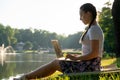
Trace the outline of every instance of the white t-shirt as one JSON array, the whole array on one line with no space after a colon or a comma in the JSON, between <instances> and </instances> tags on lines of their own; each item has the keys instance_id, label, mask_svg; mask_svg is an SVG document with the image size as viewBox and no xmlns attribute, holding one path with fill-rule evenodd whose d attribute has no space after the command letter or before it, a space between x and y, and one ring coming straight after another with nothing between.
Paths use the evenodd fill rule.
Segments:
<instances>
[{"instance_id":1,"label":"white t-shirt","mask_svg":"<svg viewBox=\"0 0 120 80\"><path fill-rule=\"evenodd\" d=\"M79 41L82 43L82 54L85 55L90 53L91 51L91 45L90 40L99 40L99 57L102 57L103 52L104 38L103 32L101 28L97 23L96 25L92 25L89 29L85 36L84 35L83 41ZM80 40L81 40L81 39L80 38Z\"/></svg>"}]
</instances>

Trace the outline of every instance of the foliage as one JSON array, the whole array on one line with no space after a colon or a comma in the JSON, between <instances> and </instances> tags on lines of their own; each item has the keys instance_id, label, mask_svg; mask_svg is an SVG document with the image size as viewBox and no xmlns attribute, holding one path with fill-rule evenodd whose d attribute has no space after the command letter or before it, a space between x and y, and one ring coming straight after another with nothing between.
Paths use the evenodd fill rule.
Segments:
<instances>
[{"instance_id":1,"label":"foliage","mask_svg":"<svg viewBox=\"0 0 120 80\"><path fill-rule=\"evenodd\" d=\"M0 43L1 45L4 44L7 46L10 45L13 47L15 47L16 44L20 42L21 42L25 43L24 48L25 49L29 49L31 45L31 49L36 50L39 48L52 48L51 41L52 39L56 39L59 40L59 41L62 46L60 47L65 48L79 48L82 46L78 44L80 37L82 33L82 32L77 33L72 35L69 35L68 37L61 35L59 35L55 33L50 33L49 31L41 30L33 29L35 30L27 29L16 29L12 28L9 26L3 26L1 23L0 28ZM28 48L28 44L29 42L29 46Z\"/></svg>"},{"instance_id":2,"label":"foliage","mask_svg":"<svg viewBox=\"0 0 120 80\"><path fill-rule=\"evenodd\" d=\"M115 52L115 46L114 48L115 45L115 41L114 32L113 19L112 21L111 9L108 7L103 7L101 12L99 16L99 23L104 33L105 42L104 43L104 48L106 52Z\"/></svg>"},{"instance_id":3,"label":"foliage","mask_svg":"<svg viewBox=\"0 0 120 80\"><path fill-rule=\"evenodd\" d=\"M83 32L78 32L78 33L71 35L70 35L65 39L63 43L64 45L64 47L71 48L73 49L74 47L74 49L79 48L81 48L81 44L79 44L80 37L82 33Z\"/></svg>"},{"instance_id":4,"label":"foliage","mask_svg":"<svg viewBox=\"0 0 120 80\"><path fill-rule=\"evenodd\" d=\"M104 52L103 57L104 58L115 58L116 57L115 53L110 53Z\"/></svg>"},{"instance_id":5,"label":"foliage","mask_svg":"<svg viewBox=\"0 0 120 80\"><path fill-rule=\"evenodd\" d=\"M28 50L32 49L33 46L31 42L29 41L27 41L23 47L23 49Z\"/></svg>"},{"instance_id":6,"label":"foliage","mask_svg":"<svg viewBox=\"0 0 120 80\"><path fill-rule=\"evenodd\" d=\"M14 35L14 29L13 29L9 26L5 26L1 24L0 25L0 45L5 44L5 46L11 45L16 43L17 41L17 40Z\"/></svg>"}]
</instances>

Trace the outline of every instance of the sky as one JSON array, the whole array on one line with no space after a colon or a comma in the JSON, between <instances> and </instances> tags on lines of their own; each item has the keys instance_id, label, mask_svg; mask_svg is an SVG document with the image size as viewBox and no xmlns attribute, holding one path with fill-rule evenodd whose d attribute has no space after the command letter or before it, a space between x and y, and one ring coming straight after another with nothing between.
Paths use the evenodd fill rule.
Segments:
<instances>
[{"instance_id":1,"label":"sky","mask_svg":"<svg viewBox=\"0 0 120 80\"><path fill-rule=\"evenodd\" d=\"M80 20L79 11L80 6L85 3L91 3L96 6L97 11L100 11L104 5L108 0L0 0L0 24L3 24L5 26L9 25L10 26L13 28L24 29L39 29L46 30L50 32L56 32L57 34L61 34L66 35L73 34L84 30L85 26ZM114 0L110 0L112 3L113 1Z\"/></svg>"}]
</instances>

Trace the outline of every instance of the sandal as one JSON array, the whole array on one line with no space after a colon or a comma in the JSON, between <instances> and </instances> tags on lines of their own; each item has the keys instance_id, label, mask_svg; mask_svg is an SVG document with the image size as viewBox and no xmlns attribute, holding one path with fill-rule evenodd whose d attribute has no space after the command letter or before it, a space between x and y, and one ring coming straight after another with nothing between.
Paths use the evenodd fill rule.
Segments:
<instances>
[{"instance_id":1,"label":"sandal","mask_svg":"<svg viewBox=\"0 0 120 80\"><path fill-rule=\"evenodd\" d=\"M28 80L26 77L26 75L22 74L18 77L12 79L15 80Z\"/></svg>"}]
</instances>

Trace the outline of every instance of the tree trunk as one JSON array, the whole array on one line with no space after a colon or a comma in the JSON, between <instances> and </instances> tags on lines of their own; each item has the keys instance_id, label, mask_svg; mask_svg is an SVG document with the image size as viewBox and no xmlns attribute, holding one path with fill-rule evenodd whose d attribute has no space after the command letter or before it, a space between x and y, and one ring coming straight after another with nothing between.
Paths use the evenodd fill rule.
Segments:
<instances>
[{"instance_id":1,"label":"tree trunk","mask_svg":"<svg viewBox=\"0 0 120 80\"><path fill-rule=\"evenodd\" d=\"M119 57L120 59L120 0L114 0L114 2L112 8L112 13L114 26L115 32L116 46L115 45L116 49L116 57L118 58Z\"/></svg>"},{"instance_id":2,"label":"tree trunk","mask_svg":"<svg viewBox=\"0 0 120 80\"><path fill-rule=\"evenodd\" d=\"M115 48L116 46L116 52L117 64L116 64L119 69L120 67L120 0L114 0L114 2L112 8L113 24L114 22L115 35L116 41L115 44L116 42Z\"/></svg>"}]
</instances>

